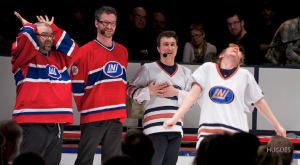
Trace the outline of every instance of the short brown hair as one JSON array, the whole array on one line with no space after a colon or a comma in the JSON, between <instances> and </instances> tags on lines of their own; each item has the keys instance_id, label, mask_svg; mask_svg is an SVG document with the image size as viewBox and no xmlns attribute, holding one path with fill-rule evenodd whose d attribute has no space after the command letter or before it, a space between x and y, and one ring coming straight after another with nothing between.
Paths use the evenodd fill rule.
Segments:
<instances>
[{"instance_id":1,"label":"short brown hair","mask_svg":"<svg viewBox=\"0 0 300 165\"><path fill-rule=\"evenodd\" d=\"M178 45L178 36L177 36L175 31L164 31L162 32L158 35L157 39L156 43L157 41L157 46L160 47L160 44L161 38L165 37L170 38L174 38L176 41L176 45Z\"/></svg>"}]
</instances>

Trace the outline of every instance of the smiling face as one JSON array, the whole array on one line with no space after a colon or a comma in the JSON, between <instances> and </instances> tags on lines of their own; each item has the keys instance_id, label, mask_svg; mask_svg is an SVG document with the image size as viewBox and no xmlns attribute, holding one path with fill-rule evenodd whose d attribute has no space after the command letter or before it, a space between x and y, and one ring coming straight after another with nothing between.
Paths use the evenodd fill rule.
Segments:
<instances>
[{"instance_id":1,"label":"smiling face","mask_svg":"<svg viewBox=\"0 0 300 165\"><path fill-rule=\"evenodd\" d=\"M175 60L175 57L177 53L178 47L176 41L176 39L172 37L162 37L160 41L160 46L157 47L157 49L160 53L161 55L161 59L166 57L163 57L163 54L166 53L167 55L166 59L171 60Z\"/></svg>"},{"instance_id":2,"label":"smiling face","mask_svg":"<svg viewBox=\"0 0 300 165\"><path fill-rule=\"evenodd\" d=\"M241 35L244 24L244 21L243 20L239 20L238 16L236 15L233 16L229 18L227 18L227 25L230 32L233 36L237 37Z\"/></svg>"},{"instance_id":3,"label":"smiling face","mask_svg":"<svg viewBox=\"0 0 300 165\"><path fill-rule=\"evenodd\" d=\"M99 21L95 20L95 27L97 28L97 32L100 34L101 34L100 31L104 31L106 33L102 34L102 35L107 38L112 38L113 34L114 35L116 27L116 19L117 19L115 14L111 14L103 13L100 18Z\"/></svg>"}]
</instances>

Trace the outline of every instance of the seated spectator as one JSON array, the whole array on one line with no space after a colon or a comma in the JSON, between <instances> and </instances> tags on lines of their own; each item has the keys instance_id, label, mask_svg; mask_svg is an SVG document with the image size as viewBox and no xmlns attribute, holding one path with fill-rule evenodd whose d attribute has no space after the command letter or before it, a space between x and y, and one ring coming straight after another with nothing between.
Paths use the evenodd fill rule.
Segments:
<instances>
[{"instance_id":1,"label":"seated spectator","mask_svg":"<svg viewBox=\"0 0 300 165\"><path fill-rule=\"evenodd\" d=\"M154 147L152 142L150 138L144 134L141 130L135 129L130 129L126 134L124 140L123 140L121 148L124 155L127 155L131 157L135 160L136 160L139 165L151 165L151 161L153 157L155 150L154 152Z\"/></svg>"},{"instance_id":2,"label":"seated spectator","mask_svg":"<svg viewBox=\"0 0 300 165\"><path fill-rule=\"evenodd\" d=\"M93 39L94 38L90 36L92 35L88 35L86 31L85 18L83 12L79 10L75 10L75 8L70 14L70 18L68 19L70 22L69 24L70 26L68 31L71 38L73 38L80 48L82 46Z\"/></svg>"},{"instance_id":3,"label":"seated spectator","mask_svg":"<svg viewBox=\"0 0 300 165\"><path fill-rule=\"evenodd\" d=\"M24 152L22 153L16 157L17 158L13 161L13 165L46 165L46 164L43 158L38 154L34 152Z\"/></svg>"},{"instance_id":4,"label":"seated spectator","mask_svg":"<svg viewBox=\"0 0 300 165\"><path fill-rule=\"evenodd\" d=\"M282 165L282 160L280 154L279 154L276 152L270 152L268 151L268 147L265 145L261 146L260 146L258 150L256 159L255 164L256 165Z\"/></svg>"},{"instance_id":5,"label":"seated spectator","mask_svg":"<svg viewBox=\"0 0 300 165\"><path fill-rule=\"evenodd\" d=\"M131 25L129 25L120 39L115 41L119 42L127 48L129 57L128 56L128 60L147 60L154 61L160 58L161 57L157 56L157 51L155 43L152 43L150 37L149 31L146 29L147 15L146 10L142 7L135 7L130 17Z\"/></svg>"},{"instance_id":6,"label":"seated spectator","mask_svg":"<svg viewBox=\"0 0 300 165\"><path fill-rule=\"evenodd\" d=\"M269 150L275 152L275 151L279 153L280 154L282 159L283 165L290 165L293 159L294 147L292 142L288 139L281 136L275 135L274 137L273 135L267 145Z\"/></svg>"},{"instance_id":7,"label":"seated spectator","mask_svg":"<svg viewBox=\"0 0 300 165\"><path fill-rule=\"evenodd\" d=\"M280 26L275 34L270 46L271 47L265 56L268 59L274 64L278 65L279 64L300 64L300 38L299 40L300 32L300 15L299 17L292 19L290 19L281 24Z\"/></svg>"},{"instance_id":8,"label":"seated spectator","mask_svg":"<svg viewBox=\"0 0 300 165\"><path fill-rule=\"evenodd\" d=\"M257 38L255 38L253 34L248 33L245 27L246 22L245 22L243 13L241 11L237 10L229 10L227 14L226 12L226 17L228 29L231 34L232 38L226 43L234 43L238 45L238 46L242 48L241 50L245 56L244 63L244 64L249 65L260 65L264 63L265 59L265 57L261 55L260 50L260 44Z\"/></svg>"},{"instance_id":9,"label":"seated spectator","mask_svg":"<svg viewBox=\"0 0 300 165\"><path fill-rule=\"evenodd\" d=\"M118 156L114 156L110 158L103 162L103 165L138 165L138 163L132 158L128 156L124 155L116 155Z\"/></svg>"},{"instance_id":10,"label":"seated spectator","mask_svg":"<svg viewBox=\"0 0 300 165\"><path fill-rule=\"evenodd\" d=\"M204 26L200 23L195 23L190 26L190 28L191 42L187 42L184 47L183 56L183 62L203 63L206 62L212 62L215 60L217 52L217 50L215 46L209 43L204 39L205 37L205 31Z\"/></svg>"},{"instance_id":11,"label":"seated spectator","mask_svg":"<svg viewBox=\"0 0 300 165\"><path fill-rule=\"evenodd\" d=\"M15 121L11 120L5 120L0 122L0 133L2 134L0 142L1 146L1 160L3 165L5 165L9 164L9 162L13 161L16 156L18 153L20 144L22 140L22 129Z\"/></svg>"},{"instance_id":12,"label":"seated spectator","mask_svg":"<svg viewBox=\"0 0 300 165\"><path fill-rule=\"evenodd\" d=\"M202 140L200 144L193 162L194 165L217 165L226 164L235 165L242 164L245 162L238 162L236 155L239 151L242 148L238 148L236 144L235 139L230 135L226 133L224 134L214 134L208 135ZM216 155L218 155L218 158L216 158Z\"/></svg>"},{"instance_id":13,"label":"seated spectator","mask_svg":"<svg viewBox=\"0 0 300 165\"><path fill-rule=\"evenodd\" d=\"M244 151L242 152L236 152L236 158L240 161L238 162L242 162L243 165L253 165L255 162L257 154L257 151L260 145L259 139L258 139L256 135L250 133L244 132L238 132L240 133L235 133L233 136L237 146L242 150Z\"/></svg>"}]
</instances>

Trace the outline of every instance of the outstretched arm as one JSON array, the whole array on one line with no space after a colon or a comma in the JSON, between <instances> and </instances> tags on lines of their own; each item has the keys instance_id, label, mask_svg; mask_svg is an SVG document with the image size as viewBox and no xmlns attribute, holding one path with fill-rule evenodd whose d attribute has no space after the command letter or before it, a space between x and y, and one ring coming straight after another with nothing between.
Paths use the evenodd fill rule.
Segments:
<instances>
[{"instance_id":1,"label":"outstretched arm","mask_svg":"<svg viewBox=\"0 0 300 165\"><path fill-rule=\"evenodd\" d=\"M183 101L179 108L172 118L164 122L163 127L166 129L171 129L178 121L192 106L195 103L199 96L202 91L202 89L200 85L196 83L193 83L193 85L191 89L186 96Z\"/></svg>"},{"instance_id":2,"label":"outstretched arm","mask_svg":"<svg viewBox=\"0 0 300 165\"><path fill-rule=\"evenodd\" d=\"M262 115L271 123L275 130L276 134L281 136L286 137L286 131L279 123L273 114L271 110L265 100L263 98L259 100L255 103L254 104L255 106Z\"/></svg>"}]
</instances>

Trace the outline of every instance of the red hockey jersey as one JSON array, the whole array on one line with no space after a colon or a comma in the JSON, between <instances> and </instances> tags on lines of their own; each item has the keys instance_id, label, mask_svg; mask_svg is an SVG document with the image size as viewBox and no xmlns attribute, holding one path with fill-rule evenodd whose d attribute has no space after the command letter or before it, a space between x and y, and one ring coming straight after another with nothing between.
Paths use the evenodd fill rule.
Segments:
<instances>
[{"instance_id":1,"label":"red hockey jersey","mask_svg":"<svg viewBox=\"0 0 300 165\"><path fill-rule=\"evenodd\" d=\"M71 39L67 33L53 24L51 26L55 39L53 40L53 44L56 48L49 51L47 56L42 55L38 52L39 48L39 44L36 36L37 28L31 24L25 24L18 35L17 40L12 46L12 54L11 58L12 68L16 83L16 102L12 118L14 120L18 123L62 123L71 124L73 123L72 100L72 85L68 71L68 67L72 64L72 59L79 49L76 43Z\"/></svg>"},{"instance_id":2,"label":"red hockey jersey","mask_svg":"<svg viewBox=\"0 0 300 165\"><path fill-rule=\"evenodd\" d=\"M80 123L88 123L92 122L119 118L122 123L127 116L126 111L126 90L127 86L126 77L126 72L128 61L128 53L126 48L118 43L114 42L111 48L105 46L95 39L96 40L92 41L81 47L75 60L71 70L72 88L78 111L81 112Z\"/></svg>"}]
</instances>

